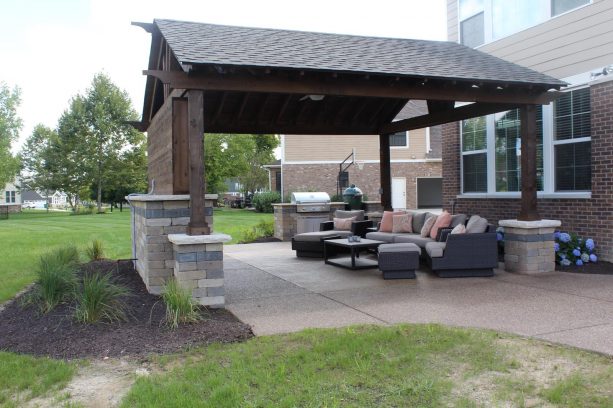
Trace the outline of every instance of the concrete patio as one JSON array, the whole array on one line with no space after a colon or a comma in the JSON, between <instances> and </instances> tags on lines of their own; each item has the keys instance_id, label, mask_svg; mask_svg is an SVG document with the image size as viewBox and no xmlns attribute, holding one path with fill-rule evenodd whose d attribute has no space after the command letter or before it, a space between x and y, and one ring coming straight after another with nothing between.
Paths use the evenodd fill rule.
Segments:
<instances>
[{"instance_id":1,"label":"concrete patio","mask_svg":"<svg viewBox=\"0 0 613 408\"><path fill-rule=\"evenodd\" d=\"M354 271L323 264L323 260L296 258L288 242L224 246L226 307L244 322L251 325L257 335L291 332L314 327L336 327L356 324L433 323L494 329L566 344L613 355L613 275L585 275L557 272L533 276L510 274L498 269L494 278L441 279L421 270L416 280L384 281L377 269Z\"/></svg>"}]
</instances>

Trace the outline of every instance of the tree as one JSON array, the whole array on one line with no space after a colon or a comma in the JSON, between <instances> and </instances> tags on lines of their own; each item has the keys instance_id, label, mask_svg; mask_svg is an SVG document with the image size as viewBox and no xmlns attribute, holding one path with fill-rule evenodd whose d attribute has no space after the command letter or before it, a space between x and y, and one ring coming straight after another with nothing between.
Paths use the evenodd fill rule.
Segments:
<instances>
[{"instance_id":1,"label":"tree","mask_svg":"<svg viewBox=\"0 0 613 408\"><path fill-rule=\"evenodd\" d=\"M268 178L266 170L262 166L274 161L274 150L279 144L278 138L274 135L230 134L205 134L205 177L207 185L207 192L214 193L223 192L225 188L225 180L229 178L236 178L243 187L244 192L253 192L267 185Z\"/></svg>"},{"instance_id":2,"label":"tree","mask_svg":"<svg viewBox=\"0 0 613 408\"><path fill-rule=\"evenodd\" d=\"M24 181L30 188L45 191L45 196L49 197L49 191L55 189L58 183L56 179L55 164L55 159L52 154L53 152L52 148L53 144L57 143L58 136L56 131L41 124L38 124L26 141L20 154L20 160L25 171Z\"/></svg>"},{"instance_id":3,"label":"tree","mask_svg":"<svg viewBox=\"0 0 613 408\"><path fill-rule=\"evenodd\" d=\"M127 92L120 90L105 74L96 74L90 87L84 96L78 95L71 101L71 107L61 116L58 128L59 147L67 153L70 163L65 163L68 177L65 181L66 187L76 192L93 183L98 210L101 212L103 189L111 189L117 185L118 175L122 168L122 155L143 141L143 135L127 123L138 119L138 115L132 107Z\"/></svg>"},{"instance_id":4,"label":"tree","mask_svg":"<svg viewBox=\"0 0 613 408\"><path fill-rule=\"evenodd\" d=\"M17 108L20 103L20 91L17 86L11 91L4 82L0 82L0 186L4 186L8 182L12 180L19 172L19 160L11 152L11 144L17 140L22 126L22 121L17 115Z\"/></svg>"}]
</instances>

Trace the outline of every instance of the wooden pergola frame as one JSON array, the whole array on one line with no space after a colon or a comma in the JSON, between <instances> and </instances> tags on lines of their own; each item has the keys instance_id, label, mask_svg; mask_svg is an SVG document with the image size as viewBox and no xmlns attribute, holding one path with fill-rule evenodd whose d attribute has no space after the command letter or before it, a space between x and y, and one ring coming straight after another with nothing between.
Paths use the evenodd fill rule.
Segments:
<instances>
[{"instance_id":1,"label":"wooden pergola frame","mask_svg":"<svg viewBox=\"0 0 613 408\"><path fill-rule=\"evenodd\" d=\"M205 218L204 195L206 189L204 181L204 133L269 133L343 135L379 135L381 204L385 210L391 209L391 174L389 134L449 123L517 108L521 111L521 209L518 219L530 221L540 219L537 208L536 106L549 103L557 98L560 85L553 83L514 82L450 77L420 77L307 69L288 69L260 66L180 63L163 37L152 24L137 24L153 34L149 69L142 72L148 76L142 122L137 126L146 131L156 113L169 97L179 92L178 100L186 104L185 129L183 160L187 159L188 163L178 163L188 170L188 179L181 182L188 190L191 197L191 219L187 234L195 235L211 233ZM410 99L427 100L428 114L394 122L399 112Z\"/></svg>"}]
</instances>

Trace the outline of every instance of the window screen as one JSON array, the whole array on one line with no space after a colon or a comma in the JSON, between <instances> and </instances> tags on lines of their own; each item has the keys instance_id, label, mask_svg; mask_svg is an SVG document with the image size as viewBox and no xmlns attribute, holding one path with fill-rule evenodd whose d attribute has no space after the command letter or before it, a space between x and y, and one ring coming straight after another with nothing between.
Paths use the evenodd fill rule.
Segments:
<instances>
[{"instance_id":1,"label":"window screen","mask_svg":"<svg viewBox=\"0 0 613 408\"><path fill-rule=\"evenodd\" d=\"M399 133L390 134L390 146L399 147L406 147L407 145L407 132L397 132Z\"/></svg>"}]
</instances>

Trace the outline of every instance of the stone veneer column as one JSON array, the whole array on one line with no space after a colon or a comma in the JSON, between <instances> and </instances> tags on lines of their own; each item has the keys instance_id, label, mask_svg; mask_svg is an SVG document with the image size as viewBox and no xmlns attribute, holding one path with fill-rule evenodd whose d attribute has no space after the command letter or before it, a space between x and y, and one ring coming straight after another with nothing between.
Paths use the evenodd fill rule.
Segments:
<instances>
[{"instance_id":1,"label":"stone veneer column","mask_svg":"<svg viewBox=\"0 0 613 408\"><path fill-rule=\"evenodd\" d=\"M186 233L190 217L190 195L153 195L144 194L125 197L131 203L132 215L133 258L136 258L135 267L150 293L160 294L167 279L173 276L175 263L173 246L168 239L168 235ZM217 194L207 194L205 198L206 218L212 231L213 225L213 206L217 199Z\"/></svg>"},{"instance_id":2,"label":"stone veneer column","mask_svg":"<svg viewBox=\"0 0 613 408\"><path fill-rule=\"evenodd\" d=\"M196 235L175 234L170 234L167 239L172 243L174 252L174 275L179 286L191 291L193 298L201 305L216 307L224 307L225 299L223 262L223 243L231 240L231 236L224 234Z\"/></svg>"},{"instance_id":3,"label":"stone veneer column","mask_svg":"<svg viewBox=\"0 0 613 408\"><path fill-rule=\"evenodd\" d=\"M555 220L522 221L514 220L500 220L499 225L504 227L505 235L505 270L509 272L528 274L534 274L555 271L554 230L561 225L561 221Z\"/></svg>"}]
</instances>

